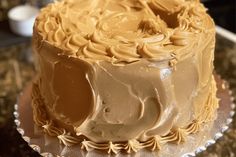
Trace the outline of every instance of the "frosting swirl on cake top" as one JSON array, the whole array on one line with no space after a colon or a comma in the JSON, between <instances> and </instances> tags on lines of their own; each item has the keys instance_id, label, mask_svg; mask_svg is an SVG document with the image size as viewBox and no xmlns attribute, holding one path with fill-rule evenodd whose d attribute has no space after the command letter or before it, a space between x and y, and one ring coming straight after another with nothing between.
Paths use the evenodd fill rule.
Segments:
<instances>
[{"instance_id":1,"label":"frosting swirl on cake top","mask_svg":"<svg viewBox=\"0 0 236 157\"><path fill-rule=\"evenodd\" d=\"M48 135L57 137L62 144L69 146L80 143L87 150L92 149L105 150L116 153L120 150L124 150L129 153L144 148L148 148L152 150L159 150L161 145L169 142L178 144L186 140L186 136L199 130L202 124L215 119L215 112L218 107L218 100L216 96L216 85L212 74L213 68L215 37L214 23L198 0L64 0L50 5L43 9L36 21L34 29L33 46L37 60L38 72L37 81L33 87L32 102L35 123L42 128Z\"/></svg>"},{"instance_id":2,"label":"frosting swirl on cake top","mask_svg":"<svg viewBox=\"0 0 236 157\"><path fill-rule=\"evenodd\" d=\"M68 0L66 1L56 2L56 4L50 5L42 10L40 15L36 21L35 27L44 40L55 46L60 48L66 54L83 59L98 60L104 60L114 63L131 63L145 58L155 60L172 59L178 55L184 55L179 53L185 53L181 49L188 47L196 38L200 34L210 30L214 24L210 18L206 13L206 9L196 0L188 1L190 0L118 0Z\"/></svg>"}]
</instances>

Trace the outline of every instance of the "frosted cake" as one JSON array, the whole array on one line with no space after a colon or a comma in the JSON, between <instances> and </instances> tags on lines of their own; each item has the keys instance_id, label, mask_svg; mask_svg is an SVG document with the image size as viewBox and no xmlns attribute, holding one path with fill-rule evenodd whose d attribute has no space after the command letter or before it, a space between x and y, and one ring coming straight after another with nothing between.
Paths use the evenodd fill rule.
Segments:
<instances>
[{"instance_id":1,"label":"frosted cake","mask_svg":"<svg viewBox=\"0 0 236 157\"><path fill-rule=\"evenodd\" d=\"M136 152L144 147L153 151L161 149L162 145L170 143L180 144L185 141L189 134L197 133L203 124L215 119L218 106L218 100L216 96L216 84L213 75L213 67L215 40L215 26L213 20L206 12L206 8L197 0L85 0L64 0L49 5L41 11L35 22L33 39L33 43L36 59L36 65L38 73L32 89L32 105L35 124L43 129L45 133L56 138L65 146L80 145L82 149L90 150L94 149L107 151L109 153L123 151L128 153Z\"/></svg>"}]
</instances>

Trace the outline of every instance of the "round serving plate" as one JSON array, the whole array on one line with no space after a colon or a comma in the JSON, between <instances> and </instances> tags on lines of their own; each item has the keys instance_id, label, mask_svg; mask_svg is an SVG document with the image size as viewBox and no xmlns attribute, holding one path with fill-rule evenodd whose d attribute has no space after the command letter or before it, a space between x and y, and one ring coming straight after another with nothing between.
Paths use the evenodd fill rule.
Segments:
<instances>
[{"instance_id":1,"label":"round serving plate","mask_svg":"<svg viewBox=\"0 0 236 157\"><path fill-rule=\"evenodd\" d=\"M179 145L171 144L166 144L162 146L160 151L156 152L151 152L147 150L141 150L136 153L130 154L119 153L118 155L112 154L106 154L106 152L92 151L87 152L83 150L81 150L80 145L73 146L71 147L67 147L59 143L56 137L50 137L45 134L42 129L34 125L31 104L31 91L32 83L29 84L19 96L17 104L15 106L15 110L14 114L18 132L22 135L22 137L29 145L33 149L38 152L44 157L108 157L112 156L121 157L139 157L143 156L148 157L181 157L179 156L188 157L194 157L199 153L206 150L210 145L215 144L218 139L222 137L224 132L228 130L232 121L232 118L234 115L235 104L233 102L233 98L227 82L223 80L218 76L216 76L217 87L218 89L217 95L220 100L219 104L219 108L217 112L217 119L213 122L204 124L199 132L188 136L186 142Z\"/></svg>"}]
</instances>

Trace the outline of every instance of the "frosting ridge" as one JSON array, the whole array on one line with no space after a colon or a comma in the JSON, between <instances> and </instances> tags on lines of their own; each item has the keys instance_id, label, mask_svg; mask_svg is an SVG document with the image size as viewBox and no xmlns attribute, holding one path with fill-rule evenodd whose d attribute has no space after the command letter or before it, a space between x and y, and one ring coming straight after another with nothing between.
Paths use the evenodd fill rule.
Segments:
<instances>
[{"instance_id":1,"label":"frosting ridge","mask_svg":"<svg viewBox=\"0 0 236 157\"><path fill-rule=\"evenodd\" d=\"M110 153L117 153L122 150L130 153L145 148L155 151L160 150L162 145L168 143L179 144L187 140L187 135L199 132L203 123L214 120L218 102L216 95L217 90L215 80L212 74L213 68L215 36L214 24L212 20L207 14L203 5L197 0L85 0L65 0L48 5L43 10L35 22L33 44L37 60L38 75L37 80L33 86L32 103L35 123L48 134L57 138L62 145L71 146L79 143L83 149L89 150L93 149L104 150Z\"/></svg>"},{"instance_id":2,"label":"frosting ridge","mask_svg":"<svg viewBox=\"0 0 236 157\"><path fill-rule=\"evenodd\" d=\"M153 60L160 60L168 58L172 58L172 54L173 50L177 50L189 44L197 34L204 32L206 28L210 30L212 23L209 23L211 20L206 13L204 6L197 1L193 1L177 0L173 1L169 0L141 0L127 1L123 0L119 1L96 0L80 1L69 1L67 0L50 5L41 11L41 15L37 18L35 27L38 32L43 38L43 39L51 44L59 47L69 54L75 57L86 58L94 60L105 60L113 63L117 63L121 62L130 63L137 61L143 58L149 58Z\"/></svg>"}]
</instances>

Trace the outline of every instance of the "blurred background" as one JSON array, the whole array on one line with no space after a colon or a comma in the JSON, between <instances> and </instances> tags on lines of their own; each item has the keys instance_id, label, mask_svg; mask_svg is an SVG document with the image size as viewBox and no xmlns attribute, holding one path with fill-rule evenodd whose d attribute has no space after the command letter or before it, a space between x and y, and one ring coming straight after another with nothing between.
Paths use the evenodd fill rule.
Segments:
<instances>
[{"instance_id":1,"label":"blurred background","mask_svg":"<svg viewBox=\"0 0 236 157\"><path fill-rule=\"evenodd\" d=\"M202 1L209 10L209 14L214 18L216 24L232 32L236 33L236 0L202 0Z\"/></svg>"},{"instance_id":2,"label":"blurred background","mask_svg":"<svg viewBox=\"0 0 236 157\"><path fill-rule=\"evenodd\" d=\"M11 44L13 44L27 40L26 38L22 38L11 33L8 23L7 14L9 9L17 5L22 4L30 4L39 8L53 1L54 0L0 0L0 37L1 43L0 41L0 46L5 46ZM202 1L209 10L209 14L213 17L217 25L218 25L232 32L236 33L236 0L202 0Z\"/></svg>"},{"instance_id":3,"label":"blurred background","mask_svg":"<svg viewBox=\"0 0 236 157\"><path fill-rule=\"evenodd\" d=\"M8 22L7 15L9 9L17 5L22 4L30 4L39 8L53 1L54 0L0 0L0 37L1 43L0 41L0 46L5 46L21 42L23 42L29 39L17 36L11 33ZM236 33L236 0L202 0L202 1L208 9L209 7L209 13L214 19L217 25L218 25L232 32Z\"/></svg>"},{"instance_id":4,"label":"blurred background","mask_svg":"<svg viewBox=\"0 0 236 157\"><path fill-rule=\"evenodd\" d=\"M23 37L11 32L9 25L8 12L11 8L21 4L29 4L37 8L41 8L54 0L0 0L0 157L37 157L40 155L33 151L22 138L20 134L17 131L15 126L13 113L14 109L14 104L16 103L17 97L22 90L35 74L32 60L31 39L30 37ZM231 40L222 34L217 34L215 65L217 73L230 83L231 90L233 91L233 95L236 99L236 41ZM224 28L229 36L235 39L236 27L236 0L201 0L208 9L209 14L214 18L216 24ZM236 157L236 116L230 129L222 139L217 142L217 144L211 147L205 152L198 156L203 157L209 156L210 157Z\"/></svg>"}]
</instances>

